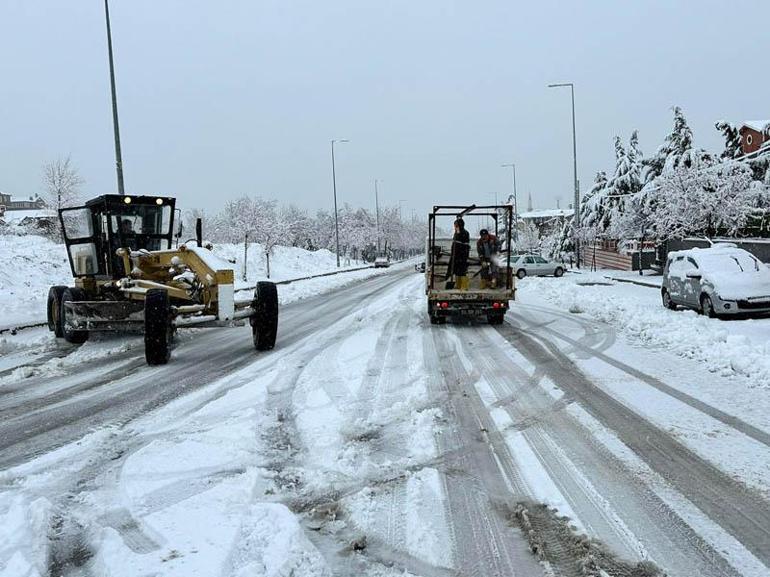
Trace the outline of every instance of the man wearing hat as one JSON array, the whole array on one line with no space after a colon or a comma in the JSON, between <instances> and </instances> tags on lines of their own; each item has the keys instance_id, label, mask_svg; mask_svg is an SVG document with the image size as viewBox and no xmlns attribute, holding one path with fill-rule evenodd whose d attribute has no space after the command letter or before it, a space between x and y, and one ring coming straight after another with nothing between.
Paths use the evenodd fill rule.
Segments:
<instances>
[{"instance_id":1,"label":"man wearing hat","mask_svg":"<svg viewBox=\"0 0 770 577\"><path fill-rule=\"evenodd\" d=\"M496 236L492 234L486 229L481 229L479 238L476 243L477 251L481 264L481 288L496 288L498 274L497 255L499 248L499 244Z\"/></svg>"}]
</instances>

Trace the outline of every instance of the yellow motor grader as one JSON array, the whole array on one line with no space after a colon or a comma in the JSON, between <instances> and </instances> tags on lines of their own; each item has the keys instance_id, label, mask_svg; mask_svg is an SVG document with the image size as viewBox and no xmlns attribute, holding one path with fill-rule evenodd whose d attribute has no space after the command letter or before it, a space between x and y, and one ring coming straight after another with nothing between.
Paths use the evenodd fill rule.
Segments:
<instances>
[{"instance_id":1,"label":"yellow motor grader","mask_svg":"<svg viewBox=\"0 0 770 577\"><path fill-rule=\"evenodd\" d=\"M258 282L252 298L238 299L234 289L234 273L229 263L219 258L201 243L201 222L196 223L196 240L172 249L174 233L175 199L168 197L144 196L103 195L86 202L84 206L59 210L59 217L74 280L73 287L54 286L49 289L47 312L49 330L71 343L84 343L92 331L144 331L146 362L152 366L168 363L172 336L179 327L214 327L243 325L247 319L251 326L255 348L260 351L273 349L276 340L278 320L278 303L276 285L270 282Z\"/></svg>"}]
</instances>

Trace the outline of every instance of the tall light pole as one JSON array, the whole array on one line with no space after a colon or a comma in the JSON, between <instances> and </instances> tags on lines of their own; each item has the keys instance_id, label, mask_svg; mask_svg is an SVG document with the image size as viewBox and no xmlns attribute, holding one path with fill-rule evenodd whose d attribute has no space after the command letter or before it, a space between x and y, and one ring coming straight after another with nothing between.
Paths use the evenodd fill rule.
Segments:
<instances>
[{"instance_id":1,"label":"tall light pole","mask_svg":"<svg viewBox=\"0 0 770 577\"><path fill-rule=\"evenodd\" d=\"M378 179L374 179L375 195L376 222L377 242L377 256L380 256L380 217L378 195Z\"/></svg>"},{"instance_id":2,"label":"tall light pole","mask_svg":"<svg viewBox=\"0 0 770 577\"><path fill-rule=\"evenodd\" d=\"M401 249L401 257L404 258L405 247L403 243L404 235L403 226L402 211L401 207L402 203L405 203L409 201L402 199L398 200L399 223L400 239L402 244Z\"/></svg>"},{"instance_id":3,"label":"tall light pole","mask_svg":"<svg viewBox=\"0 0 770 577\"><path fill-rule=\"evenodd\" d=\"M109 13L108 0L105 0L105 12L107 33L108 51L110 74L113 119L115 152L117 177L118 193L125 196L123 174L122 157L120 141L115 78L110 18Z\"/></svg>"},{"instance_id":4,"label":"tall light pole","mask_svg":"<svg viewBox=\"0 0 770 577\"><path fill-rule=\"evenodd\" d=\"M338 215L337 201L336 180L336 173L334 147L335 143L348 143L349 139L333 139L331 142L331 155L332 161L333 183L334 205L335 226L336 246L336 255L337 267L340 268L340 255L339 238Z\"/></svg>"},{"instance_id":5,"label":"tall light pole","mask_svg":"<svg viewBox=\"0 0 770 577\"><path fill-rule=\"evenodd\" d=\"M515 163L508 163L500 165L503 167L512 167L513 199L514 227L513 233L514 241L518 244L518 221L519 217L518 210L517 194L516 179L516 167Z\"/></svg>"},{"instance_id":6,"label":"tall light pole","mask_svg":"<svg viewBox=\"0 0 770 577\"><path fill-rule=\"evenodd\" d=\"M579 215L580 201L580 197L577 171L576 148L576 129L575 114L574 91L574 83L558 83L548 85L549 88L564 87L569 87L571 91L572 115L573 149L574 192L574 200L573 231L575 232L573 240L575 248L577 267L580 268L580 248L577 236L577 228Z\"/></svg>"}]
</instances>

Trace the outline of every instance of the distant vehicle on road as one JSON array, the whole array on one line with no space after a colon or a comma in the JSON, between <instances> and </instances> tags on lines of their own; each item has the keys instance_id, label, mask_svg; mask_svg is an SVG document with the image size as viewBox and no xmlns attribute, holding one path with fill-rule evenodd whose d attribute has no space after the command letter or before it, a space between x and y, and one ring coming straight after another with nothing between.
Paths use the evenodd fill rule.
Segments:
<instances>
[{"instance_id":1,"label":"distant vehicle on road","mask_svg":"<svg viewBox=\"0 0 770 577\"><path fill-rule=\"evenodd\" d=\"M374 267L377 268L386 268L390 266L390 262L387 256L379 256L375 258Z\"/></svg>"},{"instance_id":2,"label":"distant vehicle on road","mask_svg":"<svg viewBox=\"0 0 770 577\"><path fill-rule=\"evenodd\" d=\"M415 271L418 272L424 273L426 269L426 265L424 261L423 262L416 264L415 265Z\"/></svg>"},{"instance_id":3,"label":"distant vehicle on road","mask_svg":"<svg viewBox=\"0 0 770 577\"><path fill-rule=\"evenodd\" d=\"M661 293L663 305L673 310L680 306L693 309L710 317L741 314L770 312L770 269L750 253L731 244L725 243L704 249L696 248L669 253L664 271Z\"/></svg>"},{"instance_id":4,"label":"distant vehicle on road","mask_svg":"<svg viewBox=\"0 0 770 577\"><path fill-rule=\"evenodd\" d=\"M511 265L516 274L517 278L521 279L527 276L550 276L561 277L564 273L564 266L563 264L548 260L538 255L525 254L513 257Z\"/></svg>"}]
</instances>

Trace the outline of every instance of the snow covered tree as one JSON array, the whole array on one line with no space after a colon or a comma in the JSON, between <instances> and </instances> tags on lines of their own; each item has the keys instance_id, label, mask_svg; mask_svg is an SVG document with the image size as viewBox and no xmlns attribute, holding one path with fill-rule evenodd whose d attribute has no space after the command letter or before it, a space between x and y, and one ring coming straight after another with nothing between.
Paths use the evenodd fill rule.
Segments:
<instances>
[{"instance_id":1,"label":"snow covered tree","mask_svg":"<svg viewBox=\"0 0 770 577\"><path fill-rule=\"evenodd\" d=\"M724 162L695 168L682 165L664 173L657 181L654 209L651 217L652 225L658 239L679 238L696 234L703 234L710 237L717 234L736 235L744 227L755 209L768 202L768 192L764 186L752 186L752 173L750 168L743 163L734 161Z\"/></svg>"},{"instance_id":2,"label":"snow covered tree","mask_svg":"<svg viewBox=\"0 0 770 577\"><path fill-rule=\"evenodd\" d=\"M43 198L46 205L57 210L79 204L81 187L84 182L68 155L66 158L58 158L43 165L42 174L44 191Z\"/></svg>"},{"instance_id":3,"label":"snow covered tree","mask_svg":"<svg viewBox=\"0 0 770 577\"><path fill-rule=\"evenodd\" d=\"M308 249L312 246L313 226L313 221L305 211L292 204L290 204L280 209L280 217L284 227L284 238L290 246Z\"/></svg>"},{"instance_id":4,"label":"snow covered tree","mask_svg":"<svg viewBox=\"0 0 770 577\"><path fill-rule=\"evenodd\" d=\"M594 178L594 184L589 191L584 194L580 202L580 208L577 228L598 228L600 223L604 221L606 209L605 203L607 194L607 173L600 169Z\"/></svg>"},{"instance_id":5,"label":"snow covered tree","mask_svg":"<svg viewBox=\"0 0 770 577\"><path fill-rule=\"evenodd\" d=\"M517 249L521 252L534 253L539 253L541 241L539 229L532 222L527 222L520 225L518 245Z\"/></svg>"},{"instance_id":6,"label":"snow covered tree","mask_svg":"<svg viewBox=\"0 0 770 577\"><path fill-rule=\"evenodd\" d=\"M252 219L252 237L255 241L260 243L266 260L266 273L268 279L271 274L270 267L270 257L275 246L286 240L284 227L277 207L277 201L273 200L266 200L260 197L256 197L252 202L250 215Z\"/></svg>"},{"instance_id":7,"label":"snow covered tree","mask_svg":"<svg viewBox=\"0 0 770 577\"><path fill-rule=\"evenodd\" d=\"M737 127L731 123L723 120L715 122L715 127L722 135L725 141L725 147L723 151L720 155L720 158L727 159L734 159L741 155L741 138Z\"/></svg>"},{"instance_id":8,"label":"snow covered tree","mask_svg":"<svg viewBox=\"0 0 770 577\"><path fill-rule=\"evenodd\" d=\"M626 237L630 233L629 226L634 229L634 237L638 236L639 230L636 226L642 215L636 213L644 207L637 197L643 186L641 172L641 159L642 155L638 143L638 134L635 130L630 138L629 147L627 152L623 147L619 137L616 137L616 170L606 189L610 220L609 225L604 227L614 239L619 239Z\"/></svg>"},{"instance_id":9,"label":"snow covered tree","mask_svg":"<svg viewBox=\"0 0 770 577\"><path fill-rule=\"evenodd\" d=\"M675 105L673 109L674 115L674 126L671 133L665 138L664 143L660 146L652 157L643 161L644 169L643 182L649 183L662 174L666 167L676 168L682 160L686 158L693 145L693 136L681 109Z\"/></svg>"}]
</instances>

